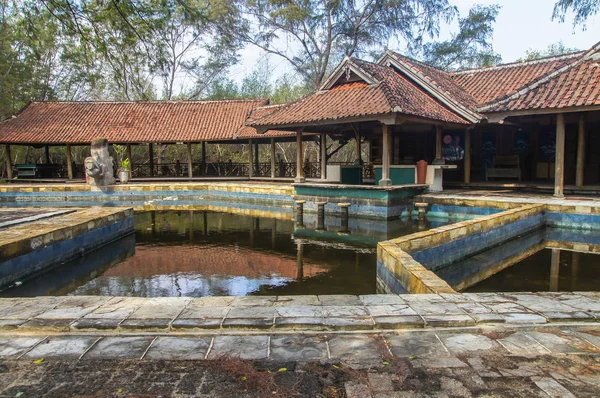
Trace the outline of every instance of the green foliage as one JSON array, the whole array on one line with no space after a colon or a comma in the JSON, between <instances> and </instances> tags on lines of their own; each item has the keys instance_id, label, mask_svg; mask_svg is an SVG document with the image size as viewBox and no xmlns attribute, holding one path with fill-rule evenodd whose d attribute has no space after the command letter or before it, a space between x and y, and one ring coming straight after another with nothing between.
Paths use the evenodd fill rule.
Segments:
<instances>
[{"instance_id":1,"label":"green foliage","mask_svg":"<svg viewBox=\"0 0 600 398\"><path fill-rule=\"evenodd\" d=\"M125 158L121 163L121 169L126 170L128 170L130 167L130 162L129 158Z\"/></svg>"},{"instance_id":2,"label":"green foliage","mask_svg":"<svg viewBox=\"0 0 600 398\"><path fill-rule=\"evenodd\" d=\"M484 6L476 5L471 8L467 17L459 19L459 32L448 41L428 43L423 48L423 57L425 62L443 69L449 70L464 69L495 65L501 61L501 56L494 52L490 42L493 32L493 25L496 20L500 9L499 5Z\"/></svg>"},{"instance_id":3,"label":"green foliage","mask_svg":"<svg viewBox=\"0 0 600 398\"><path fill-rule=\"evenodd\" d=\"M600 1L596 0L559 0L554 7L552 19L557 19L563 23L568 12L574 12L575 16L573 22L573 27L581 26L584 31L586 28L586 22L588 18L600 13Z\"/></svg>"},{"instance_id":4,"label":"green foliage","mask_svg":"<svg viewBox=\"0 0 600 398\"><path fill-rule=\"evenodd\" d=\"M376 50L380 53L391 38L398 38L406 41L411 48L421 47L424 38L438 36L440 21L451 21L456 16L456 8L450 5L448 0L374 0L366 2L357 2L353 0L320 1L314 0L291 1L273 0L246 0L243 8L246 30L235 31L234 34L245 43L253 44L267 53L275 55L288 62L310 88L317 88L332 69L344 56L360 56Z\"/></svg>"},{"instance_id":5,"label":"green foliage","mask_svg":"<svg viewBox=\"0 0 600 398\"><path fill-rule=\"evenodd\" d=\"M570 48L565 46L561 40L557 43L551 44L544 50L528 49L525 54L525 57L518 59L518 61L525 61L538 59L546 57L555 56L571 53L579 51L579 49L575 48Z\"/></svg>"}]
</instances>

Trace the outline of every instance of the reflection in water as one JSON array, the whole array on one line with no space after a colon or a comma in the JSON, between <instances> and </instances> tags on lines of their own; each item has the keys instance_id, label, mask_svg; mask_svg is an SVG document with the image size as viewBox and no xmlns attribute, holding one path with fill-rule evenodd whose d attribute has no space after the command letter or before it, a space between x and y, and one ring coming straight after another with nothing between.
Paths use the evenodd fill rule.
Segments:
<instances>
[{"instance_id":1,"label":"reflection in water","mask_svg":"<svg viewBox=\"0 0 600 398\"><path fill-rule=\"evenodd\" d=\"M341 220L326 216L320 231L314 230L318 221L309 218L302 230L295 230L293 221L251 217L223 213L186 211L143 212L135 214L135 242L133 236L94 252L79 260L66 264L44 276L2 293L14 296L41 295L98 295L151 297L166 296L191 296L269 294L369 294L376 292L376 242L417 231L416 221L402 220L386 223L349 221L348 234L339 234Z\"/></svg>"}]
</instances>

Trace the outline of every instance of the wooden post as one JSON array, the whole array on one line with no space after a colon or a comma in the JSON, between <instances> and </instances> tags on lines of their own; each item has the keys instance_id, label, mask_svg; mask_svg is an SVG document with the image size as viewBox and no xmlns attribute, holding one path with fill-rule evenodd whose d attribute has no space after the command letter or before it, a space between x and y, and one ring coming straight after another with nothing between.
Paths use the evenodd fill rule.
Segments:
<instances>
[{"instance_id":1,"label":"wooden post","mask_svg":"<svg viewBox=\"0 0 600 398\"><path fill-rule=\"evenodd\" d=\"M443 160L442 159L442 127L438 125L439 126L435 126L436 130L436 155L435 159L439 161Z\"/></svg>"},{"instance_id":2,"label":"wooden post","mask_svg":"<svg viewBox=\"0 0 600 398\"><path fill-rule=\"evenodd\" d=\"M305 181L304 173L303 168L303 149L302 134L302 130L297 130L297 160L296 164L297 170L295 181L297 183L304 183Z\"/></svg>"},{"instance_id":3,"label":"wooden post","mask_svg":"<svg viewBox=\"0 0 600 398\"><path fill-rule=\"evenodd\" d=\"M253 162L253 146L252 139L249 139L248 144L248 156L249 156L248 160L249 174L249 178L252 178L253 176L253 171L254 167Z\"/></svg>"},{"instance_id":4,"label":"wooden post","mask_svg":"<svg viewBox=\"0 0 600 398\"><path fill-rule=\"evenodd\" d=\"M49 146L47 145L45 145L45 158L46 164L50 164L50 159Z\"/></svg>"},{"instance_id":5,"label":"wooden post","mask_svg":"<svg viewBox=\"0 0 600 398\"><path fill-rule=\"evenodd\" d=\"M355 134L356 146L356 159L358 160L362 160L361 145L361 137L360 132L357 131Z\"/></svg>"},{"instance_id":6,"label":"wooden post","mask_svg":"<svg viewBox=\"0 0 600 398\"><path fill-rule=\"evenodd\" d=\"M188 142L187 145L188 168L188 177L191 179L193 176L193 170L192 151L192 143Z\"/></svg>"},{"instance_id":7,"label":"wooden post","mask_svg":"<svg viewBox=\"0 0 600 398\"><path fill-rule=\"evenodd\" d=\"M5 159L7 171L7 176L8 180L12 180L13 178L12 163L10 146L9 144L5 144Z\"/></svg>"},{"instance_id":8,"label":"wooden post","mask_svg":"<svg viewBox=\"0 0 600 398\"><path fill-rule=\"evenodd\" d=\"M258 175L259 173L259 145L257 141L254 145L254 158L255 170Z\"/></svg>"},{"instance_id":9,"label":"wooden post","mask_svg":"<svg viewBox=\"0 0 600 398\"><path fill-rule=\"evenodd\" d=\"M201 168L200 175L203 175L205 171L206 157L206 142L203 141L201 144Z\"/></svg>"},{"instance_id":10,"label":"wooden post","mask_svg":"<svg viewBox=\"0 0 600 398\"><path fill-rule=\"evenodd\" d=\"M274 179L276 174L275 175L276 161L276 152L275 139L271 137L271 160L270 158L271 164L271 178Z\"/></svg>"},{"instance_id":11,"label":"wooden post","mask_svg":"<svg viewBox=\"0 0 600 398\"><path fill-rule=\"evenodd\" d=\"M66 148L67 165L68 179L71 180L73 179L72 157L71 150L71 145L67 143Z\"/></svg>"},{"instance_id":12,"label":"wooden post","mask_svg":"<svg viewBox=\"0 0 600 398\"><path fill-rule=\"evenodd\" d=\"M149 159L150 175L151 177L154 176L154 157L153 144L151 143L149 143Z\"/></svg>"},{"instance_id":13,"label":"wooden post","mask_svg":"<svg viewBox=\"0 0 600 398\"><path fill-rule=\"evenodd\" d=\"M391 148L391 136L388 125L384 124L382 125L383 137L383 145L382 168L382 177L378 184L381 186L388 186L393 185L390 178L390 174Z\"/></svg>"},{"instance_id":14,"label":"wooden post","mask_svg":"<svg viewBox=\"0 0 600 398\"><path fill-rule=\"evenodd\" d=\"M585 156L585 119L582 113L579 118L578 131L577 157L576 170L576 186L581 188L584 184L584 178Z\"/></svg>"},{"instance_id":15,"label":"wooden post","mask_svg":"<svg viewBox=\"0 0 600 398\"><path fill-rule=\"evenodd\" d=\"M326 139L327 135L325 133L321 133L321 140L320 144L321 148L321 156L320 154L321 160L321 179L326 181L327 177L327 152Z\"/></svg>"},{"instance_id":16,"label":"wooden post","mask_svg":"<svg viewBox=\"0 0 600 398\"><path fill-rule=\"evenodd\" d=\"M129 160L129 164L130 178L132 177L132 171L133 167L132 158L131 144L127 144L126 147L126 155Z\"/></svg>"},{"instance_id":17,"label":"wooden post","mask_svg":"<svg viewBox=\"0 0 600 398\"><path fill-rule=\"evenodd\" d=\"M471 129L467 128L465 131L465 137L464 160L464 183L469 184L471 180Z\"/></svg>"},{"instance_id":18,"label":"wooden post","mask_svg":"<svg viewBox=\"0 0 600 398\"><path fill-rule=\"evenodd\" d=\"M564 168L565 146L565 131L564 114L557 114L556 127L556 142L555 149L556 147L555 158L555 178L554 197L564 197Z\"/></svg>"}]
</instances>

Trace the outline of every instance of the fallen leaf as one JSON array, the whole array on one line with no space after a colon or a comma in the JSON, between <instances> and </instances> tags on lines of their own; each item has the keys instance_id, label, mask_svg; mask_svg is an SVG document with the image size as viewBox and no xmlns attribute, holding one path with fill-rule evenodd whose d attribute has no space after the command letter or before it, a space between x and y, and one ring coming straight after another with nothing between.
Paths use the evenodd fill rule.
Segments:
<instances>
[{"instance_id":1,"label":"fallen leaf","mask_svg":"<svg viewBox=\"0 0 600 398\"><path fill-rule=\"evenodd\" d=\"M409 360L413 360L416 358L413 356L409 356L408 358Z\"/></svg>"},{"instance_id":2,"label":"fallen leaf","mask_svg":"<svg viewBox=\"0 0 600 398\"><path fill-rule=\"evenodd\" d=\"M287 370L287 368L283 367L279 369L278 368L278 372L286 372Z\"/></svg>"},{"instance_id":3,"label":"fallen leaf","mask_svg":"<svg viewBox=\"0 0 600 398\"><path fill-rule=\"evenodd\" d=\"M24 394L24 392L19 392L14 396L18 398L19 397L23 396Z\"/></svg>"},{"instance_id":4,"label":"fallen leaf","mask_svg":"<svg viewBox=\"0 0 600 398\"><path fill-rule=\"evenodd\" d=\"M122 389L118 389L117 391L118 393L122 393L124 391Z\"/></svg>"},{"instance_id":5,"label":"fallen leaf","mask_svg":"<svg viewBox=\"0 0 600 398\"><path fill-rule=\"evenodd\" d=\"M246 381L247 379L246 375L245 377L244 375L242 378L243 381Z\"/></svg>"},{"instance_id":6,"label":"fallen leaf","mask_svg":"<svg viewBox=\"0 0 600 398\"><path fill-rule=\"evenodd\" d=\"M383 365L389 365L389 362L385 361L383 361Z\"/></svg>"},{"instance_id":7,"label":"fallen leaf","mask_svg":"<svg viewBox=\"0 0 600 398\"><path fill-rule=\"evenodd\" d=\"M35 360L34 363L37 364L42 364L40 363L44 362L44 358L42 358Z\"/></svg>"}]
</instances>

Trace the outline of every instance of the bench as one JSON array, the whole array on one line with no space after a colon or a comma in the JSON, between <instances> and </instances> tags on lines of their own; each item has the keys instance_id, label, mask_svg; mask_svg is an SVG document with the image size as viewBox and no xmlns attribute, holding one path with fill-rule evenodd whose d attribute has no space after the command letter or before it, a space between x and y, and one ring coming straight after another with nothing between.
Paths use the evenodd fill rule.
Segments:
<instances>
[{"instance_id":1,"label":"bench","mask_svg":"<svg viewBox=\"0 0 600 398\"><path fill-rule=\"evenodd\" d=\"M17 174L18 178L52 178L58 172L59 166L55 164L18 164L14 166L17 170Z\"/></svg>"},{"instance_id":2,"label":"bench","mask_svg":"<svg viewBox=\"0 0 600 398\"><path fill-rule=\"evenodd\" d=\"M493 162L494 160L494 167L488 168L486 170L486 182L490 178L515 178L521 181L522 176L522 172L520 166L520 159L518 155L511 156L495 156Z\"/></svg>"}]
</instances>

